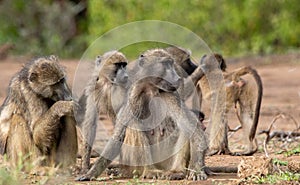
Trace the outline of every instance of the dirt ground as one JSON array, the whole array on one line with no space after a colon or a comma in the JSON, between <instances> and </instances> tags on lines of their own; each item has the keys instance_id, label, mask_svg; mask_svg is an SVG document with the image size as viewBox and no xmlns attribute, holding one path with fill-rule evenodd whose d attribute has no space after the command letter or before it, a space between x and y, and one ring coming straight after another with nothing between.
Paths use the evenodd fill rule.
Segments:
<instances>
[{"instance_id":1,"label":"dirt ground","mask_svg":"<svg viewBox=\"0 0 300 185\"><path fill-rule=\"evenodd\" d=\"M288 115L298 122L300 122L300 85L299 81L300 77L300 54L288 54L286 55L276 55L261 57L249 57L230 59L227 60L229 70L245 65L251 65L255 67L262 78L264 90L261 112L258 128L258 131L268 128L274 117L280 113L287 115L287 118L278 120L275 124L273 131L293 131L296 127L292 119L288 119ZM0 62L0 103L2 104L7 93L7 89L9 81L14 74L21 69L22 65L27 61L27 57L10 57ZM236 167L244 157L221 155L206 157L206 166L221 166ZM268 151L271 156L285 160L300 160L299 156L285 157L277 153L290 147L299 145L299 140L284 145L282 142L270 142ZM98 127L97 138L95 145L96 150L100 152L108 137L111 134L112 128L107 122L102 122L103 124ZM238 177L235 173L214 176L210 176L209 179L201 184L224 184L235 181ZM63 60L61 63L65 66L68 74L68 83L72 84L79 60ZM243 133L241 130L230 136L229 140L230 148L233 152L243 148L241 137ZM263 156L263 142L266 136L264 135L257 135L259 150L254 156ZM229 126L233 128L239 125L238 121L233 112L229 113ZM167 183L186 184L194 183L187 181L171 182L159 181L163 184ZM111 183L125 183L128 181L120 179L109 181ZM67 182L71 184L76 183L71 176ZM154 181L144 181L151 183Z\"/></svg>"}]
</instances>

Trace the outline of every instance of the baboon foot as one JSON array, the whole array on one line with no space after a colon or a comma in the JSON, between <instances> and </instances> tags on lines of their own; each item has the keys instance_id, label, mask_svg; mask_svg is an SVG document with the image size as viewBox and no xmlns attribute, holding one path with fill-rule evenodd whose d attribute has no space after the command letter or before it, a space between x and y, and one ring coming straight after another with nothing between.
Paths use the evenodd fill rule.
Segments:
<instances>
[{"instance_id":1,"label":"baboon foot","mask_svg":"<svg viewBox=\"0 0 300 185\"><path fill-rule=\"evenodd\" d=\"M200 172L191 172L188 179L190 180L197 181L202 180L206 180L208 176L207 175L205 171L201 170Z\"/></svg>"},{"instance_id":2,"label":"baboon foot","mask_svg":"<svg viewBox=\"0 0 300 185\"><path fill-rule=\"evenodd\" d=\"M163 176L162 173L163 175L162 171L158 170L148 170L144 172L142 176L143 178L148 179L158 179Z\"/></svg>"},{"instance_id":3,"label":"baboon foot","mask_svg":"<svg viewBox=\"0 0 300 185\"><path fill-rule=\"evenodd\" d=\"M232 152L227 148L223 148L225 149L209 149L207 153L206 154L207 156L220 155L232 155Z\"/></svg>"},{"instance_id":4,"label":"baboon foot","mask_svg":"<svg viewBox=\"0 0 300 185\"><path fill-rule=\"evenodd\" d=\"M115 176L123 176L123 173L121 172L125 171L120 169L122 168L118 167L109 167L106 169L106 173L109 177L110 175Z\"/></svg>"},{"instance_id":5,"label":"baboon foot","mask_svg":"<svg viewBox=\"0 0 300 185\"><path fill-rule=\"evenodd\" d=\"M183 172L166 172L168 173L164 173L160 178L160 179L173 180L181 180L185 178L186 176L187 175Z\"/></svg>"}]
</instances>

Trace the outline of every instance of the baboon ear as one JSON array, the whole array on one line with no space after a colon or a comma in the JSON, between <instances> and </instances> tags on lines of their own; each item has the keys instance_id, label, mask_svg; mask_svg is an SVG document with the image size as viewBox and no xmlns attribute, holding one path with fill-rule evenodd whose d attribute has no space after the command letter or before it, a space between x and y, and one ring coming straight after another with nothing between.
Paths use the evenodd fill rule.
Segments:
<instances>
[{"instance_id":1,"label":"baboon ear","mask_svg":"<svg viewBox=\"0 0 300 185\"><path fill-rule=\"evenodd\" d=\"M50 55L49 58L50 60L54 61L58 61L58 57L54 55Z\"/></svg>"},{"instance_id":2,"label":"baboon ear","mask_svg":"<svg viewBox=\"0 0 300 185\"><path fill-rule=\"evenodd\" d=\"M98 66L100 65L102 58L99 54L96 58L95 65Z\"/></svg>"},{"instance_id":3,"label":"baboon ear","mask_svg":"<svg viewBox=\"0 0 300 185\"><path fill-rule=\"evenodd\" d=\"M39 76L35 73L31 73L29 76L29 81L33 82L37 81L38 77Z\"/></svg>"}]
</instances>

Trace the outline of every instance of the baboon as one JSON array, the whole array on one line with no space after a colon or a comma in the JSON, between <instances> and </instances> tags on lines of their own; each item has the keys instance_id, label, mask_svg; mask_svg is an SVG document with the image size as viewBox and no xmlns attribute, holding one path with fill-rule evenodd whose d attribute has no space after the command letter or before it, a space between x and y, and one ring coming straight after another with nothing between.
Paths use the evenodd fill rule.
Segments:
<instances>
[{"instance_id":1,"label":"baboon","mask_svg":"<svg viewBox=\"0 0 300 185\"><path fill-rule=\"evenodd\" d=\"M201 62L207 63L215 60L219 63L219 67L223 74L225 82L226 98L226 108L222 111L225 111L224 118L218 120L223 120L223 123L219 123L213 122L209 126L210 130L209 137L209 155L219 154L244 155L251 155L257 151L257 143L255 138L256 130L259 118L261 103L263 91L262 82L260 77L256 70L249 66L243 67L235 70L231 72L226 72L226 63L224 59L220 54L214 54L206 57L206 55L202 57ZM245 133L244 138L247 142L247 147L244 151L232 153L229 149L228 146L227 134L228 130L226 114L233 107L237 108L237 114L238 118ZM210 99L212 92L210 88L208 79L204 76L199 82L198 90L200 95L205 99ZM252 75L255 80L257 87L257 91L255 94L255 91L246 80L245 80L240 77L247 74ZM221 130L218 134L214 133L217 128ZM199 97L200 101L202 101L202 97ZM223 114L217 114L220 116Z\"/></svg>"},{"instance_id":2,"label":"baboon","mask_svg":"<svg viewBox=\"0 0 300 185\"><path fill-rule=\"evenodd\" d=\"M94 71L92 77L90 81L86 87L83 94L79 100L79 109L78 113L77 122L82 131L83 135L83 143L82 166L82 172L86 172L88 170L90 163L90 159L92 146L95 139L97 123L98 118L100 114L105 114L115 123L116 114L119 110L126 96L127 88L128 76L126 66L128 62L125 56L121 52L115 51L109 51L111 52L106 52L103 56L99 56L96 58Z\"/></svg>"},{"instance_id":3,"label":"baboon","mask_svg":"<svg viewBox=\"0 0 300 185\"><path fill-rule=\"evenodd\" d=\"M175 46L171 46L164 49L152 49L148 50L141 55L145 58L149 56L164 57L169 56L167 57L171 57L174 59L174 63L175 69L178 75L183 79L178 90L177 90L181 98L181 99L185 100L192 95L192 94L195 89L196 85L199 81L200 77L203 73L201 69L192 62L190 58L191 52L183 48Z\"/></svg>"},{"instance_id":4,"label":"baboon","mask_svg":"<svg viewBox=\"0 0 300 185\"><path fill-rule=\"evenodd\" d=\"M176 65L175 66L176 71L181 77L186 78L190 75L195 71L197 67L191 60L191 51L185 49L180 47L175 46L171 46L164 49L173 57L173 58Z\"/></svg>"},{"instance_id":5,"label":"baboon","mask_svg":"<svg viewBox=\"0 0 300 185\"><path fill-rule=\"evenodd\" d=\"M186 177L187 174L190 179L197 180L203 180L207 178L204 168L204 158L207 147L206 138L203 131L199 126L197 117L185 105L176 91L180 86L182 79L178 75L174 69L174 60L169 56L149 56L141 55L137 62L135 78L128 92L128 99L117 115L116 123L113 136L109 141L101 155L89 171L77 180L89 180L100 175L116 156L121 153L120 158L122 164L133 166L137 174L147 178L160 177L165 177L169 179L181 179ZM162 135L157 131L161 125L166 129L165 134ZM152 133L153 128L156 131Z\"/></svg>"},{"instance_id":6,"label":"baboon","mask_svg":"<svg viewBox=\"0 0 300 185\"><path fill-rule=\"evenodd\" d=\"M17 164L21 157L27 157L31 162L40 158L39 165L60 165L64 167L75 164L76 160L77 146L76 123L73 114L74 104L72 100L72 96L69 88L66 82L66 75L63 67L59 64L56 56L52 55L48 57L41 57L33 60L25 65L12 79L10 83L7 96L0 110L0 150L1 154L6 154L13 164Z\"/></svg>"}]
</instances>

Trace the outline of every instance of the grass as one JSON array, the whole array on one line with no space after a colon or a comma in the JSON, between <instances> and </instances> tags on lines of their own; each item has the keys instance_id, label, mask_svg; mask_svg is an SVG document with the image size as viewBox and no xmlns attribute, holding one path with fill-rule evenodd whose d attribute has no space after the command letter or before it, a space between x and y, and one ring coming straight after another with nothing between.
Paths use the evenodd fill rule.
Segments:
<instances>
[{"instance_id":1,"label":"grass","mask_svg":"<svg viewBox=\"0 0 300 185\"><path fill-rule=\"evenodd\" d=\"M280 172L282 173L277 173L265 176L266 177L255 177L254 183L261 184L269 183L273 184L274 183L278 183L284 181L299 181L300 179L300 175L299 173L285 172Z\"/></svg>"},{"instance_id":2,"label":"grass","mask_svg":"<svg viewBox=\"0 0 300 185\"><path fill-rule=\"evenodd\" d=\"M287 157L294 155L296 155L300 154L300 146L299 144L296 148L286 151L280 150L282 151L277 152L277 154L283 154Z\"/></svg>"}]
</instances>

